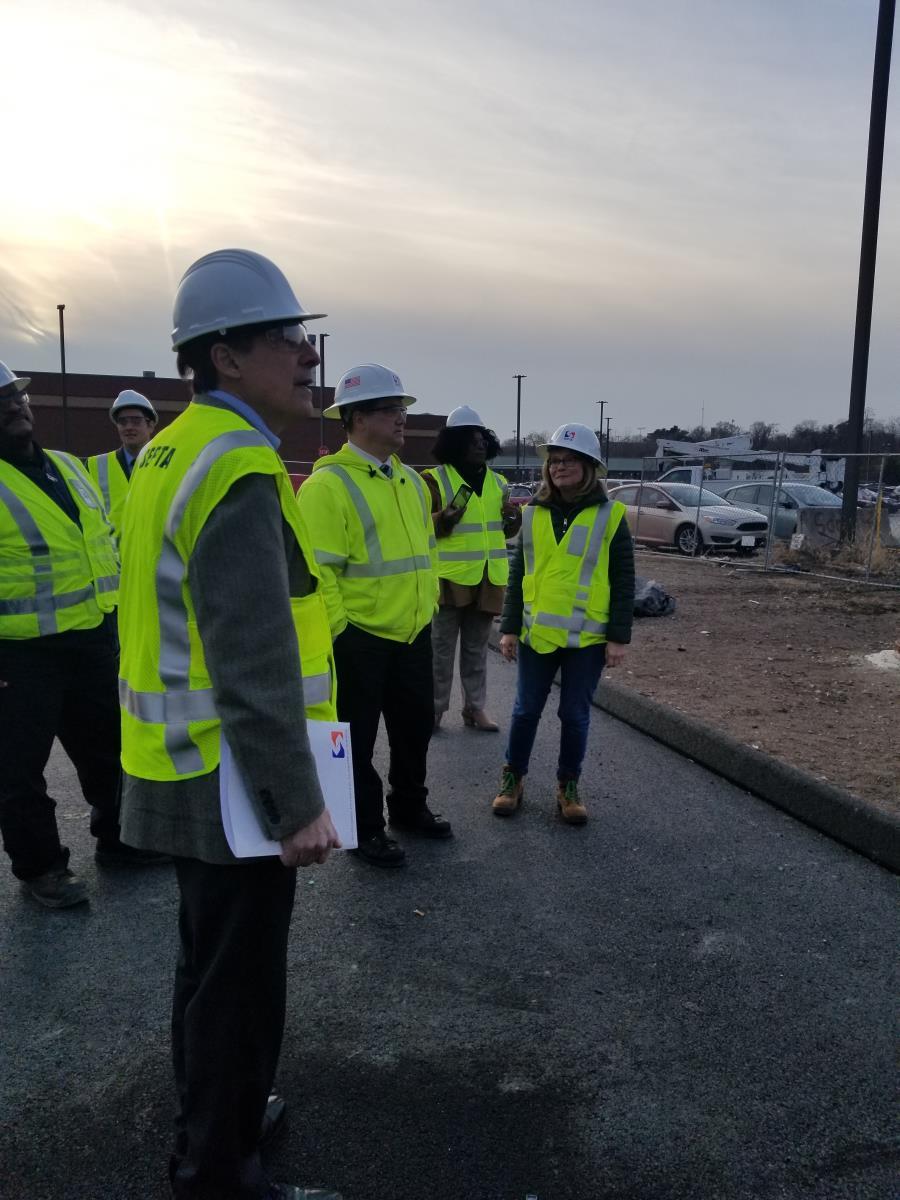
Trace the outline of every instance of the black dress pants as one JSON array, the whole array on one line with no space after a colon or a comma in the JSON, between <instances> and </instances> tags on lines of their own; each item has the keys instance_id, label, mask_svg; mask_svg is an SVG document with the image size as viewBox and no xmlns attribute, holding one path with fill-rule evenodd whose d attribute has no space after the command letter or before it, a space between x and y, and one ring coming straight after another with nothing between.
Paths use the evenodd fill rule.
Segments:
<instances>
[{"instance_id":1,"label":"black dress pants","mask_svg":"<svg viewBox=\"0 0 900 1200\"><path fill-rule=\"evenodd\" d=\"M358 838L363 841L385 829L383 784L371 761L380 720L383 714L390 747L388 812L399 817L411 816L426 806L427 751L434 724L433 668L430 624L410 643L401 643L374 635L350 624L334 642L337 683L338 720L350 723Z\"/></svg>"},{"instance_id":2,"label":"black dress pants","mask_svg":"<svg viewBox=\"0 0 900 1200\"><path fill-rule=\"evenodd\" d=\"M67 864L70 852L61 844L55 816L56 803L47 793L44 771L57 736L76 769L83 796L92 807L90 832L101 841L118 842L121 786L118 666L115 638L107 622L95 629L71 631L27 640L0 639L0 698L0 829L14 875L25 881Z\"/></svg>"},{"instance_id":3,"label":"black dress pants","mask_svg":"<svg viewBox=\"0 0 900 1200\"><path fill-rule=\"evenodd\" d=\"M174 859L180 894L179 928L180 946L175 979L172 1026L173 1058L177 1094L176 1145L170 1172L174 1196L194 1200L246 1200L267 1195L268 1184L258 1150L259 1135L280 1052L285 1018L287 942L296 885L296 869L285 868L278 858L247 861L238 865L214 865L187 858Z\"/></svg>"}]
</instances>

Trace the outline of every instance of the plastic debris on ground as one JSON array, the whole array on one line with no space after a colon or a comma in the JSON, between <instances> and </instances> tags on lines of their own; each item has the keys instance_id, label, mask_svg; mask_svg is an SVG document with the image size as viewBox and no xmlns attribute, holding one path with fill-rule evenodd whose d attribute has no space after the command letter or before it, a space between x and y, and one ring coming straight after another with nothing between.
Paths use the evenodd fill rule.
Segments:
<instances>
[{"instance_id":1,"label":"plastic debris on ground","mask_svg":"<svg viewBox=\"0 0 900 1200\"><path fill-rule=\"evenodd\" d=\"M675 599L667 593L661 584L654 580L648 580L637 576L635 583L634 616L639 617L649 617L669 615L675 611L676 605Z\"/></svg>"}]
</instances>

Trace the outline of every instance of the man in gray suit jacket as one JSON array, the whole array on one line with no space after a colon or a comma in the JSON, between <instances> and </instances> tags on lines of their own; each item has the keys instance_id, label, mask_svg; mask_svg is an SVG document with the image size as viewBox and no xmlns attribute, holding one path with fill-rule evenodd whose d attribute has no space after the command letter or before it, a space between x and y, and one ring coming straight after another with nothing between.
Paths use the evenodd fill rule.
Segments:
<instances>
[{"instance_id":1,"label":"man in gray suit jacket","mask_svg":"<svg viewBox=\"0 0 900 1200\"><path fill-rule=\"evenodd\" d=\"M277 267L262 256L243 251L219 251L200 260L184 275L176 300L174 341L181 375L192 380L194 398L188 410L151 442L137 464L126 510L121 607L124 792L122 838L133 846L163 849L174 857L180 893L180 946L173 1009L173 1052L178 1101L175 1150L170 1167L173 1194L183 1200L291 1200L332 1194L269 1181L258 1148L283 1113L283 1101L271 1095L285 1017L287 941L298 867L324 862L339 840L324 804L308 742L300 668L305 630L293 620L291 599L311 595L318 583L305 560L285 497L284 465L276 454L280 434L295 417L311 412L311 388L318 359L303 330L307 314ZM281 843L280 857L236 861L227 843L220 814L218 751L225 736L266 834ZM194 525L187 561L180 528ZM187 636L192 608L197 635ZM210 686L196 686L205 671Z\"/></svg>"}]
</instances>

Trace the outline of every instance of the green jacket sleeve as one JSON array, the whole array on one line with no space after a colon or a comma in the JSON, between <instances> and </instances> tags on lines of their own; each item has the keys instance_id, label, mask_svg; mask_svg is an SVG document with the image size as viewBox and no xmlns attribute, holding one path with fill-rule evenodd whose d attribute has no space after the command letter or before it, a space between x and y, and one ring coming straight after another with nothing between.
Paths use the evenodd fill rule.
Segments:
<instances>
[{"instance_id":1,"label":"green jacket sleeve","mask_svg":"<svg viewBox=\"0 0 900 1200\"><path fill-rule=\"evenodd\" d=\"M312 541L317 565L321 573L321 586L333 638L337 637L347 626L347 617L338 577L345 567L349 553L349 536L345 508L345 495L343 487L333 487L324 472L321 477L313 476L301 486L297 494L299 512Z\"/></svg>"}]
</instances>

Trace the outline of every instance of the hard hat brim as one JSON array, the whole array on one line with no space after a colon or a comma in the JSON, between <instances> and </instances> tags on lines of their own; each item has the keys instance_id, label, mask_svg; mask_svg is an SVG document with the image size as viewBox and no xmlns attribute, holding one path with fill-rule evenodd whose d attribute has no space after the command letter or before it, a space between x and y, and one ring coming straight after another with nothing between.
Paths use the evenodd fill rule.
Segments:
<instances>
[{"instance_id":1,"label":"hard hat brim","mask_svg":"<svg viewBox=\"0 0 900 1200\"><path fill-rule=\"evenodd\" d=\"M334 404L323 410L322 415L327 418L332 419L339 419L343 408L369 403L373 400L379 399L379 397L371 397L365 400L345 400L338 403ZM407 408L418 401L415 397L407 395L392 395L383 397L383 399L392 400L401 400Z\"/></svg>"},{"instance_id":2,"label":"hard hat brim","mask_svg":"<svg viewBox=\"0 0 900 1200\"><path fill-rule=\"evenodd\" d=\"M267 318L263 321L243 321L239 323L231 323L221 320L196 326L185 332L177 328L172 331L172 348L175 352L192 341L215 334L223 335L251 325L264 324L274 326L281 324L294 324L327 318L327 313L292 312L282 317Z\"/></svg>"},{"instance_id":3,"label":"hard hat brim","mask_svg":"<svg viewBox=\"0 0 900 1200\"><path fill-rule=\"evenodd\" d=\"M4 386L13 387L17 394L21 394L28 390L31 382L31 377L17 377Z\"/></svg>"},{"instance_id":4,"label":"hard hat brim","mask_svg":"<svg viewBox=\"0 0 900 1200\"><path fill-rule=\"evenodd\" d=\"M565 448L587 459L595 462L605 467L603 459L598 455L594 455L582 450L579 450L573 447L561 447L551 443L537 445L535 448L539 456L542 460L546 460L550 449L558 449Z\"/></svg>"}]
</instances>

